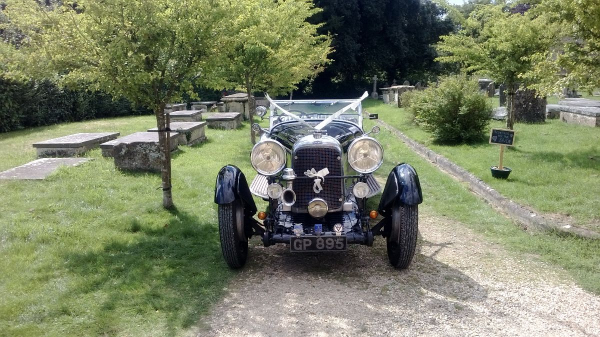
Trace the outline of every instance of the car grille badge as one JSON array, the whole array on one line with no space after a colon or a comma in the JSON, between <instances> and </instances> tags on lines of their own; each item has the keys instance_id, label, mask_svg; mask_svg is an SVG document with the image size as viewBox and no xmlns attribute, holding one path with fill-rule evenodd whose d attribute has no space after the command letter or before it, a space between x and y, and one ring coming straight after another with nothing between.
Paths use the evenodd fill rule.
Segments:
<instances>
[{"instance_id":1,"label":"car grille badge","mask_svg":"<svg viewBox=\"0 0 600 337\"><path fill-rule=\"evenodd\" d=\"M311 178L315 178L314 180L313 191L317 194L318 194L324 189L321 185L322 181L324 184L324 177L329 174L329 171L327 167L325 167L317 172L314 168L311 169L304 172L305 175Z\"/></svg>"},{"instance_id":2,"label":"car grille badge","mask_svg":"<svg viewBox=\"0 0 600 337\"><path fill-rule=\"evenodd\" d=\"M293 231L296 236L301 236L304 232L302 224L294 224L294 228Z\"/></svg>"},{"instance_id":3,"label":"car grille badge","mask_svg":"<svg viewBox=\"0 0 600 337\"><path fill-rule=\"evenodd\" d=\"M338 223L334 225L334 229L336 237L337 236L341 236L343 229L343 228L342 224Z\"/></svg>"},{"instance_id":4,"label":"car grille badge","mask_svg":"<svg viewBox=\"0 0 600 337\"><path fill-rule=\"evenodd\" d=\"M314 227L314 231L316 235L321 235L322 233L322 224L315 224Z\"/></svg>"}]
</instances>

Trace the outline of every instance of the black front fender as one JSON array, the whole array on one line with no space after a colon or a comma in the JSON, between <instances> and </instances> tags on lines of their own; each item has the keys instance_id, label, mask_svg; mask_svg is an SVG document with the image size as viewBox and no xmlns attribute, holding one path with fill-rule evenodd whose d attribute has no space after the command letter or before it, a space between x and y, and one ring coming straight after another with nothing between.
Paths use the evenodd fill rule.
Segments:
<instances>
[{"instance_id":1,"label":"black front fender","mask_svg":"<svg viewBox=\"0 0 600 337\"><path fill-rule=\"evenodd\" d=\"M225 165L219 172L216 179L214 202L219 205L232 203L234 200L239 199L243 202L246 215L251 216L257 212L257 208L255 204L246 179L241 170L235 166L231 165Z\"/></svg>"},{"instance_id":2,"label":"black front fender","mask_svg":"<svg viewBox=\"0 0 600 337\"><path fill-rule=\"evenodd\" d=\"M378 209L379 213L385 216L390 216L391 214L390 210L396 200L405 205L416 205L423 202L422 192L418 176L415 169L409 164L402 163L398 165L390 172L382 195Z\"/></svg>"}]
</instances>

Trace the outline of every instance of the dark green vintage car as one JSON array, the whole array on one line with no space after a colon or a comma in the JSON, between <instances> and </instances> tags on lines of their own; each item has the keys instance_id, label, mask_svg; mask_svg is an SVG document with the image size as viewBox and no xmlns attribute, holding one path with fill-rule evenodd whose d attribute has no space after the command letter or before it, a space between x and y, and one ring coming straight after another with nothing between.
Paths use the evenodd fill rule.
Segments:
<instances>
[{"instance_id":1,"label":"dark green vintage car","mask_svg":"<svg viewBox=\"0 0 600 337\"><path fill-rule=\"evenodd\" d=\"M386 237L389 260L396 268L403 269L409 267L415 252L418 227L418 206L422 201L422 192L417 174L413 167L404 163L396 166L390 173L383 191L373 175L383 162L384 151L379 142L369 135L379 133L377 127L367 133L362 129L363 115L361 103L366 94L355 100L272 100L267 95L270 105L268 110L269 128L264 130L256 123L252 128L261 134L260 140L252 149L250 160L257 174L249 187L244 174L235 165L226 165L218 172L215 190L215 201L218 205L221 246L225 260L231 268L241 268L246 262L248 254L248 239L254 235L260 236L265 246L281 243L288 244L291 252L321 252L346 250L349 244L373 245L375 235ZM382 192L378 210L367 210L367 199ZM264 211L259 212L252 196L256 195L265 201ZM258 109L259 116L265 116L267 108ZM376 218L382 219L372 226L371 221Z\"/></svg>"}]
</instances>

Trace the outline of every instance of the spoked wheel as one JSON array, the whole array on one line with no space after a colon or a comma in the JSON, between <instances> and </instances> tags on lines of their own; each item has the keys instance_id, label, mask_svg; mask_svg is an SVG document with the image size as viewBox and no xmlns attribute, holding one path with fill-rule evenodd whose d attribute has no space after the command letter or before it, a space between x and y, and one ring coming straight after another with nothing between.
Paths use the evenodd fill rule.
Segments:
<instances>
[{"instance_id":1,"label":"spoked wheel","mask_svg":"<svg viewBox=\"0 0 600 337\"><path fill-rule=\"evenodd\" d=\"M390 263L397 269L406 269L410 264L415 253L417 239L418 225L418 205L409 206L396 203L392 211L392 221L390 234L387 239L387 250Z\"/></svg>"},{"instance_id":2,"label":"spoked wheel","mask_svg":"<svg viewBox=\"0 0 600 337\"><path fill-rule=\"evenodd\" d=\"M237 269L243 267L246 262L248 254L248 242L244 228L244 209L240 200L235 200L234 202L218 206L220 239L223 256L230 268Z\"/></svg>"}]
</instances>

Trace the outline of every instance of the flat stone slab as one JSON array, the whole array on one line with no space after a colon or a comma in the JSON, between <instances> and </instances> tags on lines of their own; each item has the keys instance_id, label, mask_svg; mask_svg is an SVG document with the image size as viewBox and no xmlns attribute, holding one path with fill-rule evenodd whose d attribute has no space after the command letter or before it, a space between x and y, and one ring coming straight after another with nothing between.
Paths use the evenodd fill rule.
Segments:
<instances>
[{"instance_id":1,"label":"flat stone slab","mask_svg":"<svg viewBox=\"0 0 600 337\"><path fill-rule=\"evenodd\" d=\"M248 100L248 96L247 93L235 93L221 98L221 101L225 102L232 101L240 102L244 102Z\"/></svg>"},{"instance_id":2,"label":"flat stone slab","mask_svg":"<svg viewBox=\"0 0 600 337\"><path fill-rule=\"evenodd\" d=\"M567 99L558 103L570 103L568 104L557 104L547 105L546 112L548 118L560 118L563 122L593 127L600 127L600 106L600 102L586 99ZM585 105L572 105L577 104L585 102ZM598 105L599 107L593 106L594 105Z\"/></svg>"},{"instance_id":3,"label":"flat stone slab","mask_svg":"<svg viewBox=\"0 0 600 337\"><path fill-rule=\"evenodd\" d=\"M206 140L205 131L206 122L170 122L170 128L173 132L177 132L179 135L179 145L193 145ZM157 127L147 130L150 132L157 132L158 128Z\"/></svg>"},{"instance_id":4,"label":"flat stone slab","mask_svg":"<svg viewBox=\"0 0 600 337\"><path fill-rule=\"evenodd\" d=\"M92 159L90 158L41 158L43 159L38 159L18 167L10 169L0 173L0 179L29 180L42 180L57 170L60 166L77 166Z\"/></svg>"},{"instance_id":5,"label":"flat stone slab","mask_svg":"<svg viewBox=\"0 0 600 337\"><path fill-rule=\"evenodd\" d=\"M154 143L158 144L159 140L158 136L158 132L138 132L117 139L100 144L100 148L102 149L102 155L105 157L113 157L113 150L115 146L121 143L127 143L125 144L136 143ZM171 132L170 135L171 143L170 141L171 148L171 152L178 148L177 147L179 143L179 134L176 132Z\"/></svg>"},{"instance_id":6,"label":"flat stone slab","mask_svg":"<svg viewBox=\"0 0 600 337\"><path fill-rule=\"evenodd\" d=\"M241 126L241 121L242 115L238 112L223 112L219 113L204 113L204 119L208 124L208 128L223 129L236 129Z\"/></svg>"},{"instance_id":7,"label":"flat stone slab","mask_svg":"<svg viewBox=\"0 0 600 337\"><path fill-rule=\"evenodd\" d=\"M37 149L37 157L73 157L81 154L103 143L117 138L121 133L116 132L107 132L103 133L79 133L35 143L32 146Z\"/></svg>"},{"instance_id":8,"label":"flat stone slab","mask_svg":"<svg viewBox=\"0 0 600 337\"><path fill-rule=\"evenodd\" d=\"M559 101L557 105L561 105L579 107L593 107L600 108L600 101L598 100L593 100L582 98L566 98L566 99Z\"/></svg>"},{"instance_id":9,"label":"flat stone slab","mask_svg":"<svg viewBox=\"0 0 600 337\"><path fill-rule=\"evenodd\" d=\"M174 111L169 113L171 123L172 122L194 122L201 121L202 119L202 114L203 110L182 110L178 111Z\"/></svg>"}]
</instances>

